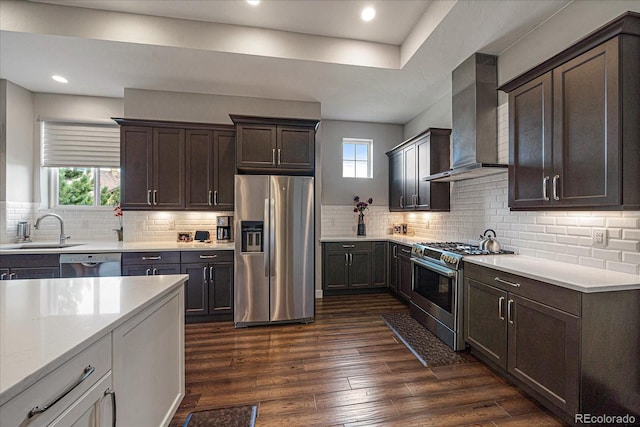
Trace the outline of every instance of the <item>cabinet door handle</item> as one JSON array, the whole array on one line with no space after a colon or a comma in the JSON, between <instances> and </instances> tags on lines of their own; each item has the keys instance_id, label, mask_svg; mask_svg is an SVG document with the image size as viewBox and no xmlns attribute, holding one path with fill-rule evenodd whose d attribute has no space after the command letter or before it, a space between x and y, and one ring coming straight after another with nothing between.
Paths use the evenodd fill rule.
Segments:
<instances>
[{"instance_id":1,"label":"cabinet door handle","mask_svg":"<svg viewBox=\"0 0 640 427\"><path fill-rule=\"evenodd\" d=\"M207 283L207 267L203 267L203 275L202 277L203 283Z\"/></svg>"},{"instance_id":2,"label":"cabinet door handle","mask_svg":"<svg viewBox=\"0 0 640 427\"><path fill-rule=\"evenodd\" d=\"M353 262L353 257L352 253L349 253L349 266L352 266Z\"/></svg>"},{"instance_id":3,"label":"cabinet door handle","mask_svg":"<svg viewBox=\"0 0 640 427\"><path fill-rule=\"evenodd\" d=\"M553 178L552 182L553 186L553 199L557 201L561 199L558 196L557 187L558 181L560 177L559 175L555 175Z\"/></svg>"},{"instance_id":4,"label":"cabinet door handle","mask_svg":"<svg viewBox=\"0 0 640 427\"><path fill-rule=\"evenodd\" d=\"M513 300L510 299L508 302L507 311L508 321L510 324L514 324L514 322L512 316L512 310Z\"/></svg>"},{"instance_id":5,"label":"cabinet door handle","mask_svg":"<svg viewBox=\"0 0 640 427\"><path fill-rule=\"evenodd\" d=\"M217 258L217 255L200 255L199 258L202 259L213 259Z\"/></svg>"},{"instance_id":6,"label":"cabinet door handle","mask_svg":"<svg viewBox=\"0 0 640 427\"><path fill-rule=\"evenodd\" d=\"M348 262L349 258L349 254L347 253L345 253L345 264L343 265L348 266L349 264L348 265L349 260Z\"/></svg>"},{"instance_id":7,"label":"cabinet door handle","mask_svg":"<svg viewBox=\"0 0 640 427\"><path fill-rule=\"evenodd\" d=\"M218 204L218 192L216 189L214 192L214 205L217 206Z\"/></svg>"},{"instance_id":8,"label":"cabinet door handle","mask_svg":"<svg viewBox=\"0 0 640 427\"><path fill-rule=\"evenodd\" d=\"M33 407L28 413L27 415L29 419L37 415L41 414L45 412L61 400L70 393L83 382L95 371L95 367L90 365L85 367L82 374L79 379L65 390L57 397L47 404L46 404L41 408L37 406Z\"/></svg>"},{"instance_id":9,"label":"cabinet door handle","mask_svg":"<svg viewBox=\"0 0 640 427\"><path fill-rule=\"evenodd\" d=\"M275 149L276 148L272 149L272 165L275 165L276 164L275 159Z\"/></svg>"},{"instance_id":10,"label":"cabinet door handle","mask_svg":"<svg viewBox=\"0 0 640 427\"><path fill-rule=\"evenodd\" d=\"M277 164L280 165L281 165L282 161L281 163L281 150L282 149L278 148L278 159Z\"/></svg>"},{"instance_id":11,"label":"cabinet door handle","mask_svg":"<svg viewBox=\"0 0 640 427\"><path fill-rule=\"evenodd\" d=\"M210 267L209 268L209 276L210 284L213 285L214 285L214 267L212 266Z\"/></svg>"},{"instance_id":12,"label":"cabinet door handle","mask_svg":"<svg viewBox=\"0 0 640 427\"><path fill-rule=\"evenodd\" d=\"M353 248L356 246L354 245L342 245L342 247L346 249L347 248Z\"/></svg>"},{"instance_id":13,"label":"cabinet door handle","mask_svg":"<svg viewBox=\"0 0 640 427\"><path fill-rule=\"evenodd\" d=\"M501 296L498 300L499 304L499 319L501 320L505 320L503 310L503 305L505 298Z\"/></svg>"},{"instance_id":14,"label":"cabinet door handle","mask_svg":"<svg viewBox=\"0 0 640 427\"><path fill-rule=\"evenodd\" d=\"M153 204L157 206L158 204L157 199L157 195L158 191L157 190L153 190Z\"/></svg>"},{"instance_id":15,"label":"cabinet door handle","mask_svg":"<svg viewBox=\"0 0 640 427\"><path fill-rule=\"evenodd\" d=\"M147 268L149 269L146 269L145 275L149 276L151 272L151 269Z\"/></svg>"},{"instance_id":16,"label":"cabinet door handle","mask_svg":"<svg viewBox=\"0 0 640 427\"><path fill-rule=\"evenodd\" d=\"M403 208L404 206L404 196L400 196L400 208Z\"/></svg>"},{"instance_id":17,"label":"cabinet door handle","mask_svg":"<svg viewBox=\"0 0 640 427\"><path fill-rule=\"evenodd\" d=\"M157 275L158 273L158 272L157 268L153 268L153 272L152 275Z\"/></svg>"},{"instance_id":18,"label":"cabinet door handle","mask_svg":"<svg viewBox=\"0 0 640 427\"><path fill-rule=\"evenodd\" d=\"M147 205L151 206L152 205L151 200L151 190L148 190L147 193Z\"/></svg>"},{"instance_id":19,"label":"cabinet door handle","mask_svg":"<svg viewBox=\"0 0 640 427\"><path fill-rule=\"evenodd\" d=\"M547 189L549 178L550 180L549 176L545 176L543 179L543 188L542 186L543 192L543 199L546 201L550 200L548 196Z\"/></svg>"},{"instance_id":20,"label":"cabinet door handle","mask_svg":"<svg viewBox=\"0 0 640 427\"><path fill-rule=\"evenodd\" d=\"M208 195L208 205L211 206L213 205L213 191L209 190Z\"/></svg>"},{"instance_id":21,"label":"cabinet door handle","mask_svg":"<svg viewBox=\"0 0 640 427\"><path fill-rule=\"evenodd\" d=\"M104 396L110 395L111 396L112 404L112 427L116 427L117 412L116 403L116 396L115 391L111 390L109 387L104 393Z\"/></svg>"},{"instance_id":22,"label":"cabinet door handle","mask_svg":"<svg viewBox=\"0 0 640 427\"><path fill-rule=\"evenodd\" d=\"M519 287L521 286L520 284L516 282L516 283L504 280L499 278L500 277L495 277L494 280L495 281L515 287Z\"/></svg>"},{"instance_id":23,"label":"cabinet door handle","mask_svg":"<svg viewBox=\"0 0 640 427\"><path fill-rule=\"evenodd\" d=\"M395 246L394 244L393 248L393 252L392 250L393 256L395 258L397 258L397 252L398 246Z\"/></svg>"},{"instance_id":24,"label":"cabinet door handle","mask_svg":"<svg viewBox=\"0 0 640 427\"><path fill-rule=\"evenodd\" d=\"M161 260L161 256L144 256L140 259L145 260Z\"/></svg>"}]
</instances>

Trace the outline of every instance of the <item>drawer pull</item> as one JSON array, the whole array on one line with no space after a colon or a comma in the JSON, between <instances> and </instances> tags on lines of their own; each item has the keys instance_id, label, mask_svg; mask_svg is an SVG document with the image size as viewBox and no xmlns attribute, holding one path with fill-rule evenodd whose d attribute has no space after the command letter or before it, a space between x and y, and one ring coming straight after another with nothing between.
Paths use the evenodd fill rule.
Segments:
<instances>
[{"instance_id":1,"label":"drawer pull","mask_svg":"<svg viewBox=\"0 0 640 427\"><path fill-rule=\"evenodd\" d=\"M355 245L351 244L353 245L342 245L342 247L346 249L347 248L355 248Z\"/></svg>"},{"instance_id":2,"label":"drawer pull","mask_svg":"<svg viewBox=\"0 0 640 427\"><path fill-rule=\"evenodd\" d=\"M161 260L161 256L144 256L140 259L145 260Z\"/></svg>"},{"instance_id":3,"label":"drawer pull","mask_svg":"<svg viewBox=\"0 0 640 427\"><path fill-rule=\"evenodd\" d=\"M400 250L404 253L411 254L411 250L403 249Z\"/></svg>"},{"instance_id":4,"label":"drawer pull","mask_svg":"<svg viewBox=\"0 0 640 427\"><path fill-rule=\"evenodd\" d=\"M217 258L217 255L200 255L199 258L202 259L213 259Z\"/></svg>"},{"instance_id":5,"label":"drawer pull","mask_svg":"<svg viewBox=\"0 0 640 427\"><path fill-rule=\"evenodd\" d=\"M83 382L95 371L95 367L90 365L84 368L82 376L72 385L51 402L45 405L41 408L36 406L29 411L27 415L29 419L35 416L45 412L53 406L70 393Z\"/></svg>"},{"instance_id":6,"label":"drawer pull","mask_svg":"<svg viewBox=\"0 0 640 427\"><path fill-rule=\"evenodd\" d=\"M515 283L504 280L499 278L500 277L495 277L494 280L500 283L506 284L514 287L518 287L522 286L518 283Z\"/></svg>"},{"instance_id":7,"label":"drawer pull","mask_svg":"<svg viewBox=\"0 0 640 427\"><path fill-rule=\"evenodd\" d=\"M111 396L112 404L112 427L116 427L117 410L116 407L116 398L115 391L114 391L109 388L104 392L104 396L110 395Z\"/></svg>"}]
</instances>

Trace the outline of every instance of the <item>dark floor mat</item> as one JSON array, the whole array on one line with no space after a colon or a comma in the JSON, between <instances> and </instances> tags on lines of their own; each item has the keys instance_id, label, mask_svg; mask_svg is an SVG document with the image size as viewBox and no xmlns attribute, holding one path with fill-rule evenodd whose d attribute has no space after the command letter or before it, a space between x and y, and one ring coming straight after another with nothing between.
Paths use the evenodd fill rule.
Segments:
<instances>
[{"instance_id":1,"label":"dark floor mat","mask_svg":"<svg viewBox=\"0 0 640 427\"><path fill-rule=\"evenodd\" d=\"M183 427L254 427L257 409L256 405L248 405L246 406L230 407L198 411L194 411L186 417Z\"/></svg>"},{"instance_id":2,"label":"dark floor mat","mask_svg":"<svg viewBox=\"0 0 640 427\"><path fill-rule=\"evenodd\" d=\"M390 313L381 315L385 322L398 337L426 367L431 367L467 363L470 361L462 355L454 351L445 344L416 320L408 313Z\"/></svg>"}]
</instances>

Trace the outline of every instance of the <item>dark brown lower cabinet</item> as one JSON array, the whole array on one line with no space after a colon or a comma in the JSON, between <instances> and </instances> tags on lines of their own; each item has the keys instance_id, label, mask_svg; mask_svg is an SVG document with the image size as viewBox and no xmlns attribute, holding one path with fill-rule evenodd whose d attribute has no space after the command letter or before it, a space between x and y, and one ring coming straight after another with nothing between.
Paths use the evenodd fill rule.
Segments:
<instances>
[{"instance_id":1,"label":"dark brown lower cabinet","mask_svg":"<svg viewBox=\"0 0 640 427\"><path fill-rule=\"evenodd\" d=\"M411 293L412 285L411 278L412 270L410 258L411 247L390 241L389 246L388 281L388 286L391 291L407 302L411 300Z\"/></svg>"},{"instance_id":2,"label":"dark brown lower cabinet","mask_svg":"<svg viewBox=\"0 0 640 427\"><path fill-rule=\"evenodd\" d=\"M185 311L188 321L224 320L231 319L233 314L233 267L233 251L197 251L193 252L182 252L182 261L181 272L190 276L185 285Z\"/></svg>"},{"instance_id":3,"label":"dark brown lower cabinet","mask_svg":"<svg viewBox=\"0 0 640 427\"><path fill-rule=\"evenodd\" d=\"M472 348L472 352L568 422L575 423L575 415L583 413L640 416L640 353L630 347L640 344L640 339L637 333L640 322L640 290L585 293L465 262L464 278L465 340Z\"/></svg>"},{"instance_id":4,"label":"dark brown lower cabinet","mask_svg":"<svg viewBox=\"0 0 640 427\"><path fill-rule=\"evenodd\" d=\"M30 255L4 255L0 256L0 280L37 279L52 278L56 278L60 277L59 254L32 254Z\"/></svg>"},{"instance_id":5,"label":"dark brown lower cabinet","mask_svg":"<svg viewBox=\"0 0 640 427\"><path fill-rule=\"evenodd\" d=\"M387 271L386 254L387 246L386 242L379 242L368 241L364 242L337 242L323 243L323 291L385 288Z\"/></svg>"}]
</instances>

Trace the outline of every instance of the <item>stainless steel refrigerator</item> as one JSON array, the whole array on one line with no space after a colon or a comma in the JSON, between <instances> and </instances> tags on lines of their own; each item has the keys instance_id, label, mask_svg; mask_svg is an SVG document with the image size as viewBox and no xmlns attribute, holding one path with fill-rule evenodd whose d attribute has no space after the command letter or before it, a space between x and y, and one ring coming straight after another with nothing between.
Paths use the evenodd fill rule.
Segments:
<instances>
[{"instance_id":1,"label":"stainless steel refrigerator","mask_svg":"<svg viewBox=\"0 0 640 427\"><path fill-rule=\"evenodd\" d=\"M258 175L235 175L235 258L234 323L238 327L260 324L288 322L311 322L314 318L314 229L314 181L311 177Z\"/></svg>"}]
</instances>

